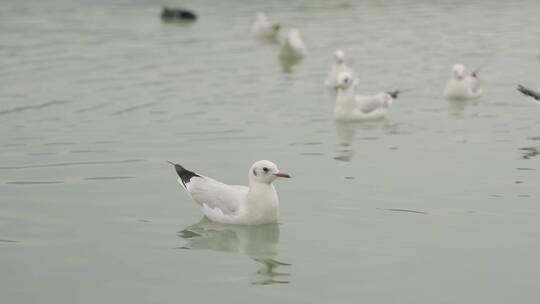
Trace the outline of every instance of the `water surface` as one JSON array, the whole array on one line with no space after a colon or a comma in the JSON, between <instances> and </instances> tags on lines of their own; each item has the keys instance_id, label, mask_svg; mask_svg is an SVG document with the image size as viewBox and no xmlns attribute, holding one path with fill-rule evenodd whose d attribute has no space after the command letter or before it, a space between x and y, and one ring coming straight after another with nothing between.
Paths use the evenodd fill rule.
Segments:
<instances>
[{"instance_id":1,"label":"water surface","mask_svg":"<svg viewBox=\"0 0 540 304\"><path fill-rule=\"evenodd\" d=\"M533 303L540 297L540 215L539 196L540 107L514 90L518 82L540 90L538 2L448 1L340 1L238 2L198 1L189 5L201 15L195 24L162 24L158 17L161 1L19 1L7 0L0 12L0 213L0 290L5 303L94 303L249 302L340 303L360 301L374 303ZM281 199L280 225L251 228L223 226L205 222L195 204L181 191L167 159L229 183L244 184L252 161L269 158L294 177L276 183ZM396 102L386 121L360 124L335 124L330 117L334 98L322 85L336 47L344 49L361 80L360 89L368 93L399 88L413 89ZM290 67L281 66L276 46L251 39L249 27L258 10L264 10L286 27L300 27L309 50L308 58ZM481 69L486 95L476 102L448 103L441 98L442 89L454 62Z\"/></svg>"}]
</instances>

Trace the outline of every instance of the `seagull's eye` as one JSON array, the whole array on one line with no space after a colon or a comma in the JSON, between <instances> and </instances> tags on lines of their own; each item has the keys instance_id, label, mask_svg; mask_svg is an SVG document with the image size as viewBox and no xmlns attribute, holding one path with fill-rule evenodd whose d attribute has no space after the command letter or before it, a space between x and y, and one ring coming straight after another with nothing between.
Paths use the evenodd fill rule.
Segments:
<instances>
[{"instance_id":1,"label":"seagull's eye","mask_svg":"<svg viewBox=\"0 0 540 304\"><path fill-rule=\"evenodd\" d=\"M269 170L267 167L264 167L263 170L266 174Z\"/></svg>"}]
</instances>

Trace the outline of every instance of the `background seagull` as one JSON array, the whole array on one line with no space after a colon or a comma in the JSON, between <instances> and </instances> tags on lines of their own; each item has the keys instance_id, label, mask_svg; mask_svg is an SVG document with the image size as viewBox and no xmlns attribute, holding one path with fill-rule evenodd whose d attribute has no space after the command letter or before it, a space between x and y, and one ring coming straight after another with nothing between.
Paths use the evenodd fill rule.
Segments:
<instances>
[{"instance_id":1,"label":"background seagull","mask_svg":"<svg viewBox=\"0 0 540 304\"><path fill-rule=\"evenodd\" d=\"M228 224L254 225L277 222L279 211L279 201L277 193L272 182L279 177L290 178L288 174L280 172L275 164L266 160L262 160L254 163L250 169L248 174L249 178L249 187L233 185L228 185L186 169L180 165L172 163L179 177L178 181L192 198L195 202L199 204L204 215L210 220L221 223Z\"/></svg>"},{"instance_id":2,"label":"background seagull","mask_svg":"<svg viewBox=\"0 0 540 304\"><path fill-rule=\"evenodd\" d=\"M465 69L464 65L460 64L455 64L452 68L452 77L448 81L443 92L443 96L448 99L464 100L469 99L474 99L478 98L482 96L483 92L480 81L478 77L478 69L469 75L465 75Z\"/></svg>"},{"instance_id":3,"label":"background seagull","mask_svg":"<svg viewBox=\"0 0 540 304\"><path fill-rule=\"evenodd\" d=\"M339 74L343 72L347 72L354 76L352 69L345 63L345 53L341 50L336 50L333 54L334 63L333 63L330 71L325 81L325 86L333 88L337 88L337 78Z\"/></svg>"},{"instance_id":4,"label":"background seagull","mask_svg":"<svg viewBox=\"0 0 540 304\"><path fill-rule=\"evenodd\" d=\"M277 23L271 23L269 20L267 15L262 12L258 12L256 16L255 20L252 26L251 31L255 36L262 39L266 39L278 42L279 35L281 26Z\"/></svg>"},{"instance_id":5,"label":"background seagull","mask_svg":"<svg viewBox=\"0 0 540 304\"><path fill-rule=\"evenodd\" d=\"M524 95L532 97L536 103L540 104L540 93L531 89L529 89L521 85L518 85L517 90L524 94Z\"/></svg>"},{"instance_id":6,"label":"background seagull","mask_svg":"<svg viewBox=\"0 0 540 304\"><path fill-rule=\"evenodd\" d=\"M294 28L289 31L287 35L281 43L280 57L287 58L293 58L298 59L302 58L307 55L307 50L305 45L303 41L299 29Z\"/></svg>"},{"instance_id":7,"label":"background seagull","mask_svg":"<svg viewBox=\"0 0 540 304\"><path fill-rule=\"evenodd\" d=\"M389 108L390 108L399 95L401 91L397 90L378 94L370 96L356 95L355 89L353 85L353 78L351 74L346 72L343 72L338 75L337 86L338 91L334 111L334 118L337 120L367 120L380 119L385 117Z\"/></svg>"}]
</instances>

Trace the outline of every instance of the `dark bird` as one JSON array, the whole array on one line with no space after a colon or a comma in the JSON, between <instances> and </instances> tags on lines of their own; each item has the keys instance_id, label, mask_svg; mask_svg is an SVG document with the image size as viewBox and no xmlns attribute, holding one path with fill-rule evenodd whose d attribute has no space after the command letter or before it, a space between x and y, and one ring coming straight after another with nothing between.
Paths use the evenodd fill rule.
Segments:
<instances>
[{"instance_id":1,"label":"dark bird","mask_svg":"<svg viewBox=\"0 0 540 304\"><path fill-rule=\"evenodd\" d=\"M163 7L162 14L161 12L161 17L163 21L194 21L197 19L197 15L193 12L182 8L173 8Z\"/></svg>"},{"instance_id":2,"label":"dark bird","mask_svg":"<svg viewBox=\"0 0 540 304\"><path fill-rule=\"evenodd\" d=\"M536 91L529 89L521 85L518 85L517 90L524 94L524 95L529 96L533 98L537 101L540 101L540 93Z\"/></svg>"}]
</instances>

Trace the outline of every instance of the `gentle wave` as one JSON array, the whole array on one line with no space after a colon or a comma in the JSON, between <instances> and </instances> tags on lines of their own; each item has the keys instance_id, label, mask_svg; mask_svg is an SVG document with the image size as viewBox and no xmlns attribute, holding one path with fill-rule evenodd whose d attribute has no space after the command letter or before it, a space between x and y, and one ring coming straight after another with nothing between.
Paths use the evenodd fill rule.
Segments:
<instances>
[{"instance_id":1,"label":"gentle wave","mask_svg":"<svg viewBox=\"0 0 540 304\"><path fill-rule=\"evenodd\" d=\"M56 101L51 101L36 105L25 106L21 106L10 109L2 110L0 110L0 115L5 115L15 113L23 112L23 111L39 109L46 108L52 106L70 103L73 101L63 100L58 100Z\"/></svg>"},{"instance_id":2,"label":"gentle wave","mask_svg":"<svg viewBox=\"0 0 540 304\"><path fill-rule=\"evenodd\" d=\"M84 165L92 165L113 164L130 163L137 162L141 162L145 160L139 159L127 159L129 160L107 161L94 161L72 162L59 163L47 164L28 165L16 166L0 166L0 170L7 170L24 169L36 168L59 167L75 166Z\"/></svg>"}]
</instances>

